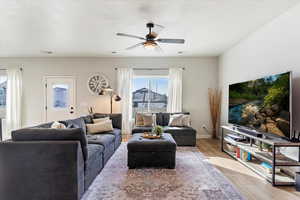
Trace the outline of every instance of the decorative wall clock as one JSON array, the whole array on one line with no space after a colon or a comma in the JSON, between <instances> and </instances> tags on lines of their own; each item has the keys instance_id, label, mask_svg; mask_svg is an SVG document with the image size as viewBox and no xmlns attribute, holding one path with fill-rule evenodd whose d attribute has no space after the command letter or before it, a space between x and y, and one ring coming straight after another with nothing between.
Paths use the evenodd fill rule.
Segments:
<instances>
[{"instance_id":1,"label":"decorative wall clock","mask_svg":"<svg viewBox=\"0 0 300 200\"><path fill-rule=\"evenodd\" d=\"M93 75L88 79L88 88L91 93L95 95L99 95L99 94L103 89L108 87L109 86L109 82L107 77L104 74L98 73Z\"/></svg>"}]
</instances>

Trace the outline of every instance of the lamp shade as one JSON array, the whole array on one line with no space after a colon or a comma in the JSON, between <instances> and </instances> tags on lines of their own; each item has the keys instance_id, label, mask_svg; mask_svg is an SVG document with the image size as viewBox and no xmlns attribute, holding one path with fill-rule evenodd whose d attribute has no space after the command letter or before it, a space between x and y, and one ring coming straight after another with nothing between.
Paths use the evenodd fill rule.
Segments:
<instances>
[{"instance_id":1,"label":"lamp shade","mask_svg":"<svg viewBox=\"0 0 300 200\"><path fill-rule=\"evenodd\" d=\"M114 99L116 102L121 101L121 97L118 95L117 94L114 98Z\"/></svg>"}]
</instances>

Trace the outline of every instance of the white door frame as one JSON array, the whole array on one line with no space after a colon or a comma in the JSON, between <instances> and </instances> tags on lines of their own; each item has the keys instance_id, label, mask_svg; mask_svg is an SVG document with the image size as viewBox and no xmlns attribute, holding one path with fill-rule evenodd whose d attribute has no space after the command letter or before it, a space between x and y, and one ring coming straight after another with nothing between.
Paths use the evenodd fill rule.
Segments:
<instances>
[{"instance_id":1,"label":"white door frame","mask_svg":"<svg viewBox=\"0 0 300 200\"><path fill-rule=\"evenodd\" d=\"M48 77L49 78L71 78L73 79L74 89L74 106L75 108L74 115L77 116L77 103L76 98L77 100L77 95L76 91L77 89L76 80L76 76L68 75L58 75L60 76L52 75L47 75L43 77L43 82L44 94L44 98L43 115L43 120L46 124L47 120L47 112L46 108L47 104L47 88L46 86Z\"/></svg>"}]
</instances>

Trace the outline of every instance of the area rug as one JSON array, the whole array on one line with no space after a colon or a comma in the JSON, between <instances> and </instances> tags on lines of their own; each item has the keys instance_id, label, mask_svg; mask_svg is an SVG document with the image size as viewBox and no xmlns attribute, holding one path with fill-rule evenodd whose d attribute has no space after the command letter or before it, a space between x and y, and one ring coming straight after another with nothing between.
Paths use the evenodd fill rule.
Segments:
<instances>
[{"instance_id":1,"label":"area rug","mask_svg":"<svg viewBox=\"0 0 300 200\"><path fill-rule=\"evenodd\" d=\"M117 151L108 162L103 170L96 178L93 183L83 196L82 200L170 200L199 200L240 200L244 199L238 191L220 171L206 161L204 155L200 153L196 147L177 147L176 158L176 169L157 169L153 168L131 169L127 169L127 152L126 143L122 143Z\"/></svg>"}]
</instances>

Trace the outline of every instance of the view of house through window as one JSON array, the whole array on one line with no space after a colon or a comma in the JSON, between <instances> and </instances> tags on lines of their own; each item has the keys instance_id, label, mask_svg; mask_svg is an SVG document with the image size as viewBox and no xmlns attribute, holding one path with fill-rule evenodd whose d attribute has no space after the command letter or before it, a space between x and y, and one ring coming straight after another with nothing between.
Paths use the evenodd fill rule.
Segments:
<instances>
[{"instance_id":1,"label":"view of house through window","mask_svg":"<svg viewBox=\"0 0 300 200\"><path fill-rule=\"evenodd\" d=\"M0 74L0 117L1 119L5 118L6 114L6 100L7 84L7 76L3 74Z\"/></svg>"},{"instance_id":2,"label":"view of house through window","mask_svg":"<svg viewBox=\"0 0 300 200\"><path fill-rule=\"evenodd\" d=\"M164 112L168 109L167 108L168 77L142 77L136 76L133 80L133 118L137 112Z\"/></svg>"}]
</instances>

